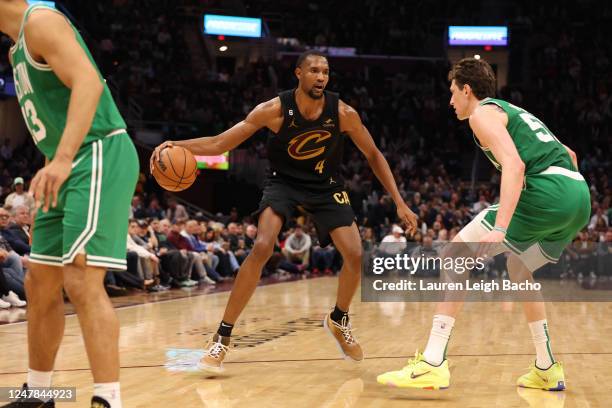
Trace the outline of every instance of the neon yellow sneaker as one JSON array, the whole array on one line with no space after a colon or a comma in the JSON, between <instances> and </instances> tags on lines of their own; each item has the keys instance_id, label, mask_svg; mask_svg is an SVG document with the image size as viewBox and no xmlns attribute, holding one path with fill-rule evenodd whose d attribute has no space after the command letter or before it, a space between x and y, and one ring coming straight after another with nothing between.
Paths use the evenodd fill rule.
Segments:
<instances>
[{"instance_id":1,"label":"neon yellow sneaker","mask_svg":"<svg viewBox=\"0 0 612 408\"><path fill-rule=\"evenodd\" d=\"M546 370L539 369L534 364L530 367L530 371L522 376L517 380L517 384L519 387L539 389L550 391L561 391L565 389L565 384L563 367L561 362L556 362Z\"/></svg>"},{"instance_id":2,"label":"neon yellow sneaker","mask_svg":"<svg viewBox=\"0 0 612 408\"><path fill-rule=\"evenodd\" d=\"M417 350L415 354L415 358L410 360L406 366L398 371L392 371L382 374L377 377L377 381L379 384L402 388L416 388L436 390L445 389L449 387L450 383L450 372L448 366L448 360L444 360L440 366L433 366L426 362L422 354Z\"/></svg>"}]
</instances>

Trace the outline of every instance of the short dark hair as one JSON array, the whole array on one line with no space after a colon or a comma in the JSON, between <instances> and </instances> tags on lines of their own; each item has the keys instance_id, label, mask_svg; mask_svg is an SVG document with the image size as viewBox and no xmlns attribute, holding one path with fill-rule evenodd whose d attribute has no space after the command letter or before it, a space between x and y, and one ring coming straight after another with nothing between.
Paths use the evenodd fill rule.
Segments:
<instances>
[{"instance_id":1,"label":"short dark hair","mask_svg":"<svg viewBox=\"0 0 612 408\"><path fill-rule=\"evenodd\" d=\"M317 56L322 57L327 59L327 56L323 53L319 51L315 50L305 50L298 58L296 64L296 68L301 67L302 63L310 56Z\"/></svg>"},{"instance_id":2,"label":"short dark hair","mask_svg":"<svg viewBox=\"0 0 612 408\"><path fill-rule=\"evenodd\" d=\"M448 75L448 81L455 80L456 84L461 88L466 84L470 86L475 96L479 99L483 99L487 97L494 97L496 92L496 78L492 68L487 62L481 59L469 58L463 58L453 66Z\"/></svg>"}]
</instances>

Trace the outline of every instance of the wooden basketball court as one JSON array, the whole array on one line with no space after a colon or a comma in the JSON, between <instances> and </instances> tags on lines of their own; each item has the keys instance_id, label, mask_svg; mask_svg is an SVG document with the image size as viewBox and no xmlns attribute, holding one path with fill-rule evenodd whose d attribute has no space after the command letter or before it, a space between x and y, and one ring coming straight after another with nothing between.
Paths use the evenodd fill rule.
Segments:
<instances>
[{"instance_id":1,"label":"wooden basketball court","mask_svg":"<svg viewBox=\"0 0 612 408\"><path fill-rule=\"evenodd\" d=\"M433 303L355 303L351 311L355 332L366 353L366 359L358 365L340 359L336 346L322 328L321 319L334 303L337 278L319 278L287 282L259 287L236 329L234 344L223 376L211 377L192 369L205 340L216 328L225 306L229 292L212 293L173 291L175 295L160 295L159 302L120 307L117 311L121 324L121 378L124 407L389 407L609 407L612 372L612 303L555 303L548 306L553 349L557 358L564 362L568 391L555 393L517 389L514 385L517 377L525 372L535 354L520 303L468 303L455 327L449 348L449 359L452 373L451 388L445 391L410 390L387 388L376 384L376 375L384 371L401 368L418 347L424 347L430 327ZM92 382L76 315L67 316L65 337L57 359L54 386L77 386L77 403L58 403L58 407L89 406ZM20 322L0 326L0 386L21 386L27 369L26 324ZM185 297L171 300L177 294Z\"/></svg>"}]
</instances>

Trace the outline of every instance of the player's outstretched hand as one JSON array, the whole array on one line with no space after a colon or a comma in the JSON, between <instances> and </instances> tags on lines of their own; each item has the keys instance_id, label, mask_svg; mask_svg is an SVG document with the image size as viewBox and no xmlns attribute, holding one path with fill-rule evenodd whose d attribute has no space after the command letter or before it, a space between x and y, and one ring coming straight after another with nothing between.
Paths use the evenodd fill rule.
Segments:
<instances>
[{"instance_id":1,"label":"player's outstretched hand","mask_svg":"<svg viewBox=\"0 0 612 408\"><path fill-rule=\"evenodd\" d=\"M72 169L72 162L67 160L62 160L56 157L46 166L37 172L31 182L29 191L33 196L35 200L37 208L43 207L43 212L47 212L50 206L56 207L60 188L69 176Z\"/></svg>"},{"instance_id":2,"label":"player's outstretched hand","mask_svg":"<svg viewBox=\"0 0 612 408\"><path fill-rule=\"evenodd\" d=\"M418 216L404 203L402 203L397 206L397 213L402 225L408 234L412 235L416 232L417 228L417 222Z\"/></svg>"},{"instance_id":3,"label":"player's outstretched hand","mask_svg":"<svg viewBox=\"0 0 612 408\"><path fill-rule=\"evenodd\" d=\"M168 147L172 147L175 143L172 141L166 141L156 147L153 152L150 158L150 172L152 175L153 171L153 165L155 161L159 161L160 159L160 154L162 150Z\"/></svg>"}]
</instances>

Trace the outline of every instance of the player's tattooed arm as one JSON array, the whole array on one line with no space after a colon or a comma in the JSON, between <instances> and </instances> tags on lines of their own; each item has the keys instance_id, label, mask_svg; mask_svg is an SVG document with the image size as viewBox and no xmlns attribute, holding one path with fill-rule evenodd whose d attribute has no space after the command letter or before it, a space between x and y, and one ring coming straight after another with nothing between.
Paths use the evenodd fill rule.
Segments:
<instances>
[{"instance_id":1,"label":"player's tattooed arm","mask_svg":"<svg viewBox=\"0 0 612 408\"><path fill-rule=\"evenodd\" d=\"M481 145L488 148L502 167L502 172L500 194L500 205L496 220L496 226L507 228L517 205L522 190L525 166L506 128L507 117L485 105L475 110L469 119L470 126L479 140Z\"/></svg>"},{"instance_id":2,"label":"player's tattooed arm","mask_svg":"<svg viewBox=\"0 0 612 408\"><path fill-rule=\"evenodd\" d=\"M375 144L371 135L368 130L363 124L357 112L350 106L342 101L339 101L339 108L340 130L348 135L366 158L372 170L383 186L389 192L397 207L399 217L403 224L410 234L416 232L416 215L408 208L400 194L397 185L387 161Z\"/></svg>"},{"instance_id":3,"label":"player's tattooed arm","mask_svg":"<svg viewBox=\"0 0 612 408\"><path fill-rule=\"evenodd\" d=\"M44 200L43 211L47 211L50 205L55 206L60 187L70 174L72 162L92 124L99 100L104 88L102 78L77 40L75 33L66 19L61 15L52 11L42 9L33 13L24 27L25 39L32 58L40 63L48 64L60 81L71 90L66 122L60 142L53 160L34 177L30 189L39 205Z\"/></svg>"},{"instance_id":4,"label":"player's tattooed arm","mask_svg":"<svg viewBox=\"0 0 612 408\"><path fill-rule=\"evenodd\" d=\"M274 131L278 131L282 122L281 104L280 99L277 97L265 102L259 104L248 114L246 118L229 129L218 135L209 137L204 137L180 141L167 141L156 147L151 157L151 167L154 160L159 160L159 153L165 148L174 145L184 147L190 151L195 155L219 155L235 148L245 141L261 128L267 127Z\"/></svg>"}]
</instances>

